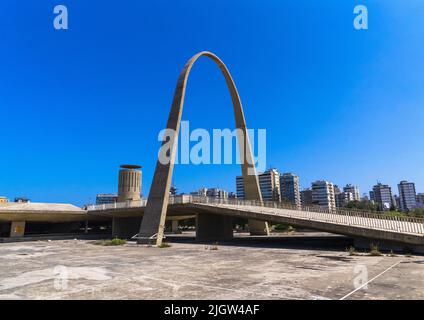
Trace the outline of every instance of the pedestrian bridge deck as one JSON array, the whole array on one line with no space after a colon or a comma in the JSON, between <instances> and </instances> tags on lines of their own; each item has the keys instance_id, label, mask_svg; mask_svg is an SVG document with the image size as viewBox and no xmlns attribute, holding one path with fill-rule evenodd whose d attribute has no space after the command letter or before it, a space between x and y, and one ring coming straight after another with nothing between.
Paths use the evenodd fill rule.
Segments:
<instances>
[{"instance_id":1,"label":"pedestrian bridge deck","mask_svg":"<svg viewBox=\"0 0 424 320\"><path fill-rule=\"evenodd\" d=\"M424 246L424 219L409 217L388 216L380 213L351 210L330 210L314 206L315 207L296 206L284 203L251 201L247 200L210 198L206 197L184 195L170 198L168 211L180 213L209 213L260 220L269 222L286 224L298 227L307 228L355 237L371 238ZM89 214L100 214L107 211L114 216L119 216L129 210L135 212L134 208L139 208L138 214L141 215L146 204L146 199L135 203L122 203L87 207Z\"/></svg>"}]
</instances>

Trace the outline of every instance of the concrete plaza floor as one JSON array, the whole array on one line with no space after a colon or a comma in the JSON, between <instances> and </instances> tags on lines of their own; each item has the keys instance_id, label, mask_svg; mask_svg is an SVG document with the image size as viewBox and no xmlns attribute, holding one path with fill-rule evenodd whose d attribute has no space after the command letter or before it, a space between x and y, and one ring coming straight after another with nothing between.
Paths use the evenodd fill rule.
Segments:
<instances>
[{"instance_id":1,"label":"concrete plaza floor","mask_svg":"<svg viewBox=\"0 0 424 320\"><path fill-rule=\"evenodd\" d=\"M167 238L172 243L170 248L145 247L130 243L120 246L98 246L87 240L63 240L10 243L0 244L0 299L340 299L344 297L348 299L424 299L424 256L371 256L367 255L351 256L345 250L348 243L347 238L322 234L307 234L297 233L293 235L284 235L267 238L237 238L230 242L220 243L216 246L194 242L191 237ZM367 288L354 290L369 280Z\"/></svg>"}]
</instances>

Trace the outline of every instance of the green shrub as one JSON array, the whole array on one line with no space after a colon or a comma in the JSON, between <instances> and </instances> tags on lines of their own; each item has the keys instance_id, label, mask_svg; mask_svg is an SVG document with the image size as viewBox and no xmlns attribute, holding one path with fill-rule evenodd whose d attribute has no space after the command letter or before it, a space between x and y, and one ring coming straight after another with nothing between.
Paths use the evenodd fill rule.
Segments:
<instances>
[{"instance_id":1,"label":"green shrub","mask_svg":"<svg viewBox=\"0 0 424 320\"><path fill-rule=\"evenodd\" d=\"M110 240L100 240L91 242L92 244L104 246L117 246L126 244L127 241L122 239L117 238L115 237L114 239Z\"/></svg>"},{"instance_id":2,"label":"green shrub","mask_svg":"<svg viewBox=\"0 0 424 320\"><path fill-rule=\"evenodd\" d=\"M276 226L275 224L274 230L279 231L287 231L289 227L289 226L282 224L277 224Z\"/></svg>"},{"instance_id":3,"label":"green shrub","mask_svg":"<svg viewBox=\"0 0 424 320\"><path fill-rule=\"evenodd\" d=\"M355 248L352 246L350 246L347 250L347 251L349 254L349 256L355 256L359 255Z\"/></svg>"},{"instance_id":4,"label":"green shrub","mask_svg":"<svg viewBox=\"0 0 424 320\"><path fill-rule=\"evenodd\" d=\"M395 211L387 211L389 212L385 212L384 215L390 217L407 217L407 214L403 212Z\"/></svg>"},{"instance_id":5,"label":"green shrub","mask_svg":"<svg viewBox=\"0 0 424 320\"><path fill-rule=\"evenodd\" d=\"M392 249L388 255L390 257L396 257L397 256L393 251Z\"/></svg>"},{"instance_id":6,"label":"green shrub","mask_svg":"<svg viewBox=\"0 0 424 320\"><path fill-rule=\"evenodd\" d=\"M366 211L374 211L372 212L378 211L379 208L378 205L368 200L363 200L359 201L355 200L357 201L351 201L344 205L343 207L347 209L361 210Z\"/></svg>"},{"instance_id":7,"label":"green shrub","mask_svg":"<svg viewBox=\"0 0 424 320\"><path fill-rule=\"evenodd\" d=\"M371 248L370 255L373 256L382 256L382 254L379 250L379 249L378 245L374 244L371 244Z\"/></svg>"},{"instance_id":8,"label":"green shrub","mask_svg":"<svg viewBox=\"0 0 424 320\"><path fill-rule=\"evenodd\" d=\"M110 245L116 246L118 245L122 245L126 244L127 241L122 239L116 238L116 237L110 241Z\"/></svg>"},{"instance_id":9,"label":"green shrub","mask_svg":"<svg viewBox=\"0 0 424 320\"><path fill-rule=\"evenodd\" d=\"M415 209L408 213L409 216L413 217L424 218L424 208L418 208L416 209Z\"/></svg>"}]
</instances>

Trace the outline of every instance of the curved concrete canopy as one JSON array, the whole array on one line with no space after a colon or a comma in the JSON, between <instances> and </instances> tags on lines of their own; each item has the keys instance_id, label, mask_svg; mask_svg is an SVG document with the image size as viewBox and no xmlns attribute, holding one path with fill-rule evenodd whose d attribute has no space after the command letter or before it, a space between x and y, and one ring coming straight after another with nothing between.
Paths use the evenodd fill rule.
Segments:
<instances>
[{"instance_id":1,"label":"curved concrete canopy","mask_svg":"<svg viewBox=\"0 0 424 320\"><path fill-rule=\"evenodd\" d=\"M158 159L155 171L144 216L142 222L139 235L139 239L145 239L157 234L157 245L160 245L162 241L169 197L170 184L171 184L178 137L187 83L191 69L196 61L202 56L212 59L219 67L224 77L231 95L235 116L236 128L243 133L243 137L238 137L239 145L240 159L244 159L241 164L245 195L246 200L262 200L258 179L255 168L243 110L239 95L234 82L226 66L217 56L210 52L204 51L193 56L186 64L180 74L175 91L170 113L168 118L167 129L174 130L174 136L167 141L165 140L162 145L167 144L170 148L170 158L171 160L169 164L162 164ZM266 223L254 220L249 222L249 226L252 233L257 234L268 234L268 227Z\"/></svg>"}]
</instances>

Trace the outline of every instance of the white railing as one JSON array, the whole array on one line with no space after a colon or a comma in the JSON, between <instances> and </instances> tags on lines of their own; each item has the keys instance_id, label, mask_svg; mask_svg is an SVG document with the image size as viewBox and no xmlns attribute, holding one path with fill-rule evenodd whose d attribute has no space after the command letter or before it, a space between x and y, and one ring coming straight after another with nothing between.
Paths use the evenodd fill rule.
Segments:
<instances>
[{"instance_id":1,"label":"white railing","mask_svg":"<svg viewBox=\"0 0 424 320\"><path fill-rule=\"evenodd\" d=\"M130 208L145 207L147 202L147 199L144 199L136 201L131 201L112 203L108 204L88 205L85 210L92 211L97 211L108 210L121 209Z\"/></svg>"},{"instance_id":2,"label":"white railing","mask_svg":"<svg viewBox=\"0 0 424 320\"><path fill-rule=\"evenodd\" d=\"M178 196L171 196L169 199L169 205L196 203L212 205L240 206L239 211L245 211L247 216L253 209L247 207L256 207L254 211L265 214L282 216L292 218L323 222L341 224L351 226L355 226L406 233L424 235L424 219L411 217L389 216L382 213L369 212L357 210L335 209L329 209L316 206L298 206L285 203L266 201L261 202L257 200L246 200L223 198L216 198L188 195L182 195ZM139 201L127 201L127 202L87 206L88 211L115 210L128 208L145 207L147 203L147 199L143 199Z\"/></svg>"},{"instance_id":3,"label":"white railing","mask_svg":"<svg viewBox=\"0 0 424 320\"><path fill-rule=\"evenodd\" d=\"M424 235L424 219L412 217L389 216L382 213L368 212L357 210L336 209L330 210L326 208L322 208L317 206L310 207L306 206L299 206L283 203L266 201L262 202L255 200L223 199L192 196L191 202L196 203L216 205L222 205L239 206L241 211L253 211L247 207L261 207L258 211L264 214L276 215L299 219L340 224L351 226L355 226L406 233Z\"/></svg>"}]
</instances>

